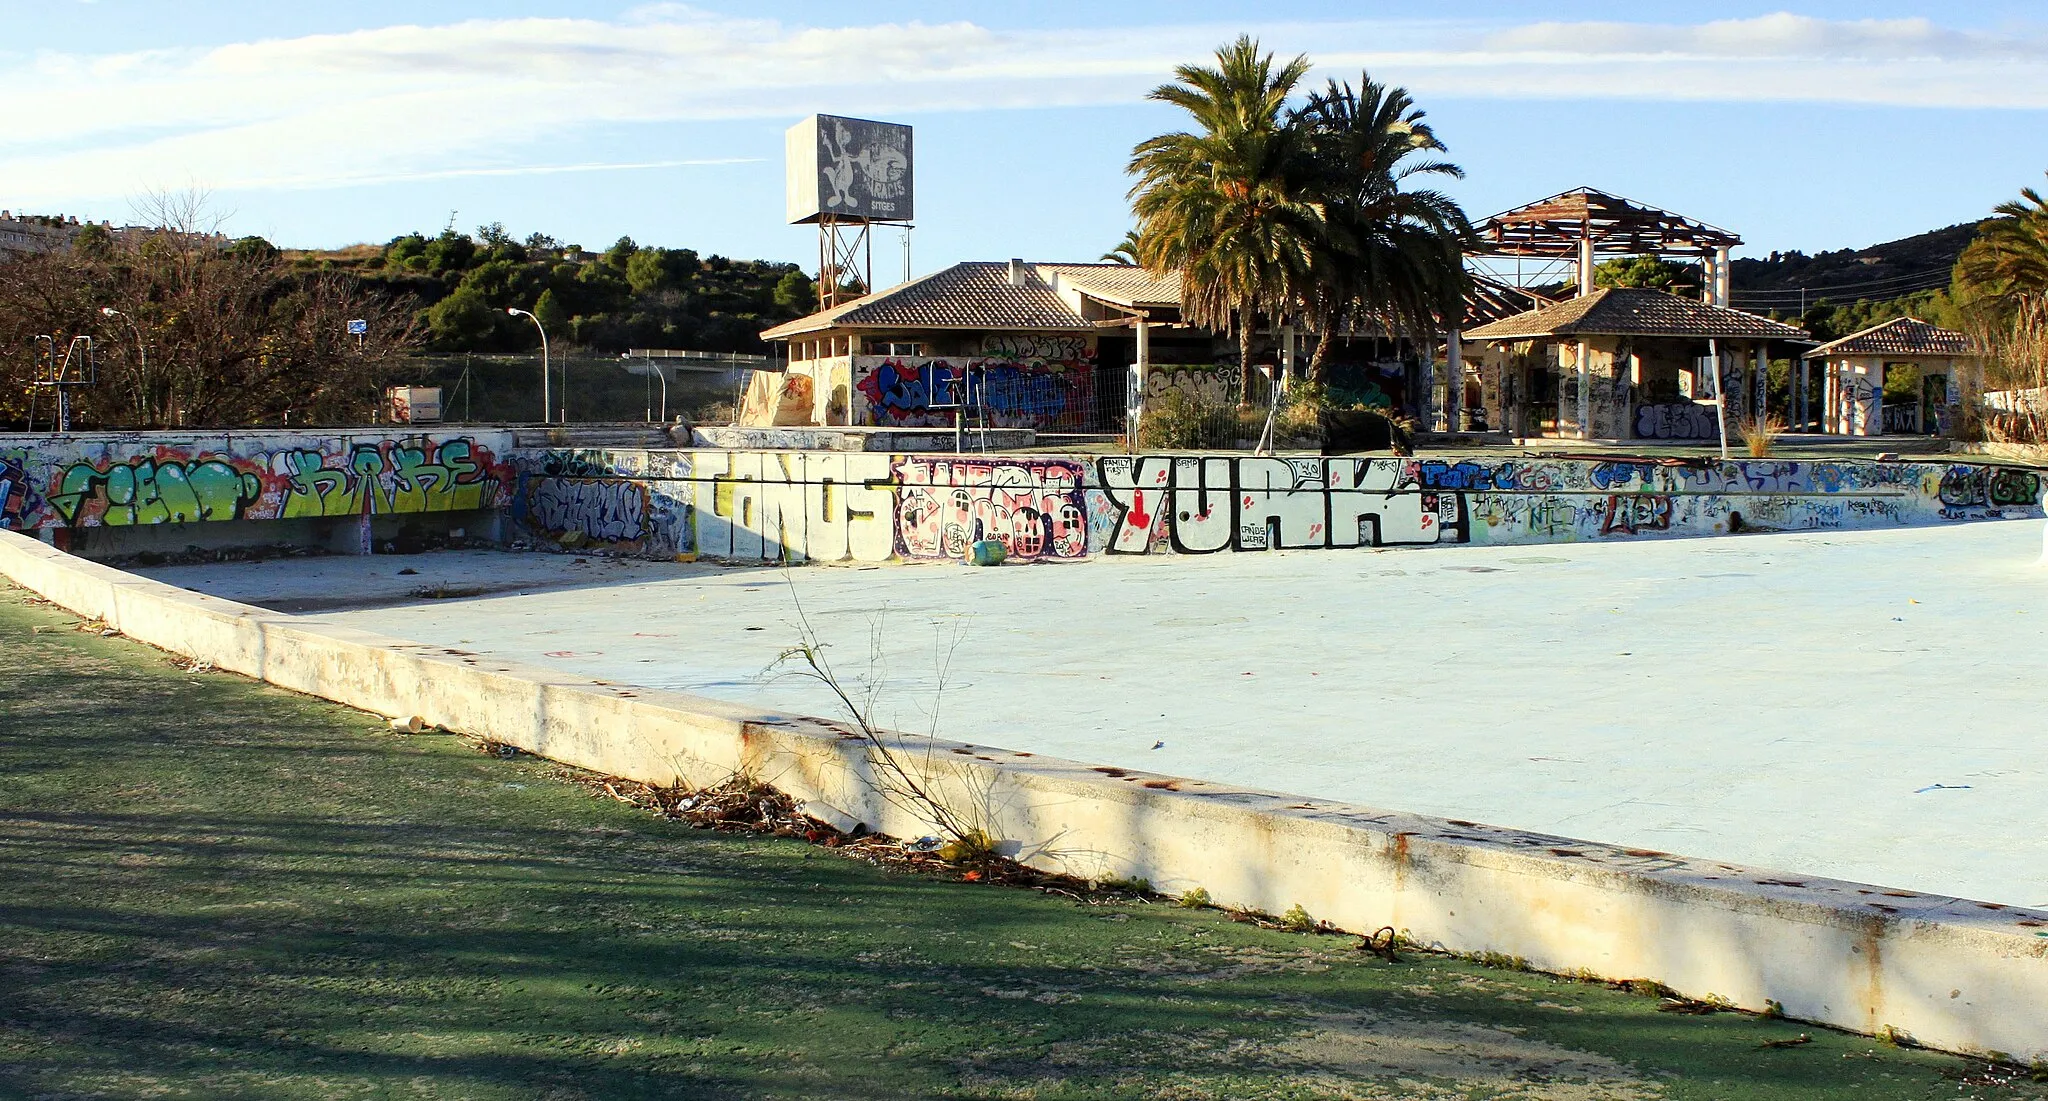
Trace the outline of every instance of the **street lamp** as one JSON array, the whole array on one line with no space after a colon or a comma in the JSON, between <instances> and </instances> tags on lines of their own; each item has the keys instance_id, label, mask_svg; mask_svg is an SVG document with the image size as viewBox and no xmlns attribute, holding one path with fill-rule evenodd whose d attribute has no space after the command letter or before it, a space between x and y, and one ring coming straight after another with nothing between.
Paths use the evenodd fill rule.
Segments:
<instances>
[{"instance_id":1,"label":"street lamp","mask_svg":"<svg viewBox=\"0 0 2048 1101\"><path fill-rule=\"evenodd\" d=\"M139 326L132 317L112 307L102 307L100 313L107 318L121 318L128 321L137 341L139 358L139 364L137 385L138 415L146 423L149 419L148 401L147 350Z\"/></svg>"},{"instance_id":2,"label":"street lamp","mask_svg":"<svg viewBox=\"0 0 2048 1101\"><path fill-rule=\"evenodd\" d=\"M543 345L543 423L550 423L552 406L550 390L550 377L551 373L548 340L544 325L532 312L508 306L506 313L511 316L524 316L533 322L540 333ZM566 424L566 378L565 376L563 415L562 423Z\"/></svg>"}]
</instances>

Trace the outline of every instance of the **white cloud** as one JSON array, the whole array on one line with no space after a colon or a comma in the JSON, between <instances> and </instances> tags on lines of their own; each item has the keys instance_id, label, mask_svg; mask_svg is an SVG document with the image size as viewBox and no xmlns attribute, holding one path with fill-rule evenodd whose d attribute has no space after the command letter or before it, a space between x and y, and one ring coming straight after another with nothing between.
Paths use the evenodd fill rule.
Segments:
<instances>
[{"instance_id":1,"label":"white cloud","mask_svg":"<svg viewBox=\"0 0 2048 1101\"><path fill-rule=\"evenodd\" d=\"M19 205L127 195L170 182L226 189L307 187L456 174L515 174L551 143L591 128L726 118L792 119L818 109L871 114L1133 103L1181 62L1200 58L1241 28L1213 26L1003 32L967 22L802 27L657 3L616 19L485 19L435 26L406 25L213 47L97 55L46 51L0 74L10 124L0 134L0 195ZM1700 24L1540 23L1512 26L1435 21L1280 24L1249 28L1278 51L1307 50L1334 76L1368 68L1425 96L1682 99L2041 109L2048 106L2048 51L2040 39L1943 28L1926 20L1831 21L1781 14ZM729 150L669 149L665 167L719 158Z\"/></svg>"}]
</instances>

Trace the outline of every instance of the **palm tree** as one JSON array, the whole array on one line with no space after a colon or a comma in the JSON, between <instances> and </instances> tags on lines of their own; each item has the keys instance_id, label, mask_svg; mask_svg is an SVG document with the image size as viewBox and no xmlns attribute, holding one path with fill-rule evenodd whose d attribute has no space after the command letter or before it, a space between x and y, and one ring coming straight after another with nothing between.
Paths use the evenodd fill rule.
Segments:
<instances>
[{"instance_id":1,"label":"palm tree","mask_svg":"<svg viewBox=\"0 0 2048 1101\"><path fill-rule=\"evenodd\" d=\"M1127 266L1136 266L1140 264L1140 248L1138 235L1135 230L1128 230L1116 247L1100 256L1099 261Z\"/></svg>"},{"instance_id":2,"label":"palm tree","mask_svg":"<svg viewBox=\"0 0 2048 1101\"><path fill-rule=\"evenodd\" d=\"M1959 259L1953 277L1955 296L1963 303L1968 327L1990 354L1992 376L2007 386L2028 389L2048 387L2048 201L2033 188L2024 188L2019 199L1995 207L1998 217L1984 222ZM2029 437L2048 440L2048 424L2036 409L2021 415Z\"/></svg>"},{"instance_id":3,"label":"palm tree","mask_svg":"<svg viewBox=\"0 0 2048 1101\"><path fill-rule=\"evenodd\" d=\"M1464 177L1460 167L1429 155L1447 151L1403 87L1385 87L1362 73L1358 88L1331 81L1290 118L1302 133L1306 156L1304 188L1321 209L1321 233L1312 252L1312 277L1303 291L1303 308L1319 337L1310 361L1310 378L1321 381L1333 336L1339 327L1368 326L1422 343L1461 321L1469 281L1461 260L1472 229L1459 204L1435 189L1403 190L1403 185L1420 176Z\"/></svg>"},{"instance_id":4,"label":"palm tree","mask_svg":"<svg viewBox=\"0 0 2048 1101\"><path fill-rule=\"evenodd\" d=\"M1286 313L1309 274L1309 244L1318 234L1319 213L1297 193L1298 132L1286 123L1286 100L1310 67L1303 55L1275 68L1274 58L1247 35L1216 51L1215 66L1184 64L1175 70L1176 82L1155 88L1147 98L1179 107L1193 117L1194 129L1157 136L1136 146L1127 170L1138 179L1129 194L1138 220L1139 261L1150 270L1179 273L1183 316L1193 324L1237 334L1244 393L1249 398L1254 327L1261 312L1276 319Z\"/></svg>"},{"instance_id":5,"label":"palm tree","mask_svg":"<svg viewBox=\"0 0 2048 1101\"><path fill-rule=\"evenodd\" d=\"M1983 223L1977 235L1960 256L1955 273L1955 284L1969 297L1992 308L1999 315L2008 316L2025 307L2041 308L2048 300L2048 201L2033 188L2024 188L2020 199L2000 204L1994 211L2001 216Z\"/></svg>"}]
</instances>

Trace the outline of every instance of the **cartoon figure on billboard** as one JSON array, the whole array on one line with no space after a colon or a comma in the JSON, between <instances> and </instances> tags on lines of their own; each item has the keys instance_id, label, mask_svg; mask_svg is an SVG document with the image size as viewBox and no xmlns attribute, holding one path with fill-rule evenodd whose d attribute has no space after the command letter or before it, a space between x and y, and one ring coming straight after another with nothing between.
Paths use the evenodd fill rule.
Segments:
<instances>
[{"instance_id":1,"label":"cartoon figure on billboard","mask_svg":"<svg viewBox=\"0 0 2048 1101\"><path fill-rule=\"evenodd\" d=\"M826 157L820 172L830 192L824 199L826 207L859 211L864 195L872 206L875 199L895 199L902 194L908 162L907 151L891 141L892 131L881 127L865 128L858 138L844 120L833 119L829 128L820 131ZM894 213L894 203L882 203L877 213Z\"/></svg>"},{"instance_id":2,"label":"cartoon figure on billboard","mask_svg":"<svg viewBox=\"0 0 2048 1101\"><path fill-rule=\"evenodd\" d=\"M851 135L844 121L835 120L822 134L830 162L823 166L822 174L832 191L825 201L828 207L845 206L850 209L858 207L858 199L849 192L854 178L856 155L850 149Z\"/></svg>"}]
</instances>

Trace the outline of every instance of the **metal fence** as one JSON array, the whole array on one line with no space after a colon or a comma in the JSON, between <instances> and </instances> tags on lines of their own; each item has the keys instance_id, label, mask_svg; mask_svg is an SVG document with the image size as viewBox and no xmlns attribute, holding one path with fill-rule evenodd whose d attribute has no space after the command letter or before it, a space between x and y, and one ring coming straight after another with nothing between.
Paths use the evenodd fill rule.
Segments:
<instances>
[{"instance_id":1,"label":"metal fence","mask_svg":"<svg viewBox=\"0 0 2048 1101\"><path fill-rule=\"evenodd\" d=\"M649 360L575 352L549 356L548 418L578 423L668 422L679 416L695 422L723 423L730 419L738 370L707 370L650 364ZM543 420L542 357L538 354L455 354L410 357L398 374L400 384L441 387L443 418L451 422L526 423Z\"/></svg>"},{"instance_id":2,"label":"metal fence","mask_svg":"<svg viewBox=\"0 0 2048 1101\"><path fill-rule=\"evenodd\" d=\"M1315 388L1300 384L1280 386L1264 371L1255 370L1248 375L1236 367L1178 367L1152 367L1146 374L1135 442L1140 450L1243 450L1315 448L1321 446L1323 397Z\"/></svg>"}]
</instances>

